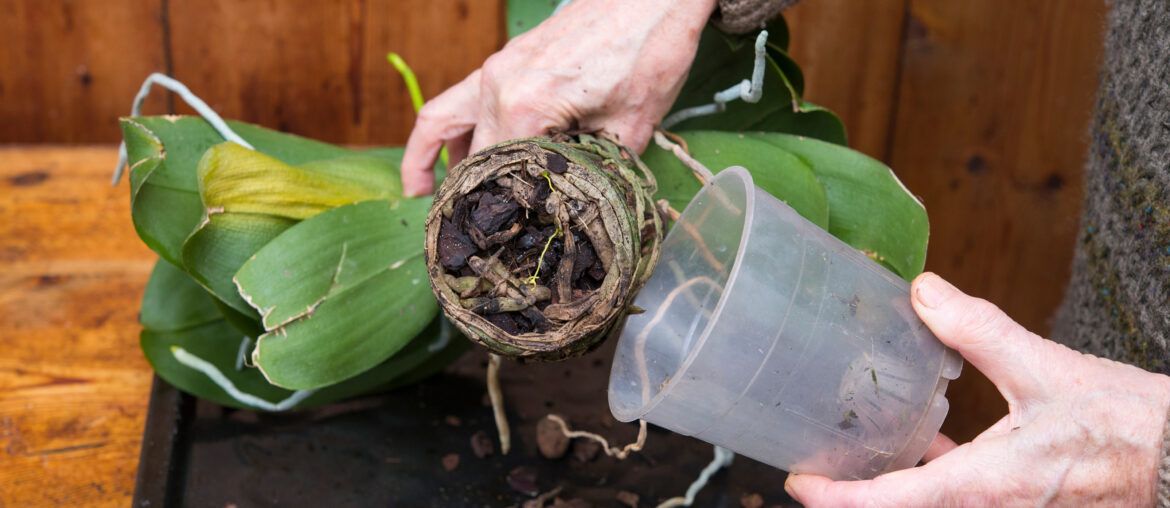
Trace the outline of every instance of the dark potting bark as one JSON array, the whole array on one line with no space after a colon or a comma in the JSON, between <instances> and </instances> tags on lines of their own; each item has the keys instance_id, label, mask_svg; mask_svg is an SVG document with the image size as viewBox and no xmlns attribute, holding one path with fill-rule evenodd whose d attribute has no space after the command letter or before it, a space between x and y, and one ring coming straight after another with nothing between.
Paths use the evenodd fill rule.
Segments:
<instances>
[{"instance_id":1,"label":"dark potting bark","mask_svg":"<svg viewBox=\"0 0 1170 508\"><path fill-rule=\"evenodd\" d=\"M656 262L665 223L651 197L655 190L654 177L631 150L610 140L585 134L576 137L534 138L503 143L474 154L455 167L437 194L427 222L426 257L432 287L444 311L467 336L500 354L523 359L555 360L581 354L600 343L622 318Z\"/></svg>"}]
</instances>

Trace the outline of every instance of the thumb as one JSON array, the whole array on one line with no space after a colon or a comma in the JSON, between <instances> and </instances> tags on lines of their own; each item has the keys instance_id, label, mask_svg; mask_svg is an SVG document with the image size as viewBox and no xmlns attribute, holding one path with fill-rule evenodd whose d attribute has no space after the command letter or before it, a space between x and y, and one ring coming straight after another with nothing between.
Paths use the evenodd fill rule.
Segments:
<instances>
[{"instance_id":1,"label":"thumb","mask_svg":"<svg viewBox=\"0 0 1170 508\"><path fill-rule=\"evenodd\" d=\"M654 123L645 120L636 116L627 116L611 123L605 129L616 135L620 142L631 149L636 153L642 153L646 148L652 136L654 128Z\"/></svg>"},{"instance_id":2,"label":"thumb","mask_svg":"<svg viewBox=\"0 0 1170 508\"><path fill-rule=\"evenodd\" d=\"M1048 347L1048 342L1025 329L988 301L968 296L937 275L927 272L917 277L911 286L912 304L918 315L944 344L956 350L977 369L990 379L1009 402L1038 397L1045 393L1047 384L1039 375L1049 365L1055 348Z\"/></svg>"}]
</instances>

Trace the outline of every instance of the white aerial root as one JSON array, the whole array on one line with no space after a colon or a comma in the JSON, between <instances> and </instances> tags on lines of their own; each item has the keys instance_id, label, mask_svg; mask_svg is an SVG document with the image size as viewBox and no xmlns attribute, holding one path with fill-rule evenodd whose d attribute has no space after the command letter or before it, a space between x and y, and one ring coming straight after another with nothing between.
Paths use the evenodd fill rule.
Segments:
<instances>
[{"instance_id":1,"label":"white aerial root","mask_svg":"<svg viewBox=\"0 0 1170 508\"><path fill-rule=\"evenodd\" d=\"M131 110L131 117L140 116L143 103L150 93L152 86L156 85L161 86L177 94L201 116L210 123L213 128L228 141L234 142L246 148L254 150L253 146L236 134L214 110L179 81L160 73L152 73L144 82L134 100ZM128 159L125 141L120 144L118 161L111 183L116 186L119 182Z\"/></svg>"},{"instance_id":2,"label":"white aerial root","mask_svg":"<svg viewBox=\"0 0 1170 508\"><path fill-rule=\"evenodd\" d=\"M630 453L642 450L647 436L647 424L645 420L639 420L639 432L635 442L620 448L610 445L607 439L597 434L576 430L570 430L566 422L559 415L550 414L546 417L559 425L563 434L569 438L585 438L598 442L607 455L622 460L628 457ZM659 504L657 508L669 508L681 506L691 506L695 497L719 469L730 466L734 456L733 452L718 446L714 446L714 459L701 471L699 476L688 488L684 496L671 498Z\"/></svg>"},{"instance_id":3,"label":"white aerial root","mask_svg":"<svg viewBox=\"0 0 1170 508\"><path fill-rule=\"evenodd\" d=\"M730 466L734 457L734 453L726 449L719 446L714 446L714 458L701 472L699 476L689 487L683 497L677 497L671 498L657 505L657 508L670 508L682 506L692 506L695 497L707 483L712 475L722 468Z\"/></svg>"},{"instance_id":4,"label":"white aerial root","mask_svg":"<svg viewBox=\"0 0 1170 508\"><path fill-rule=\"evenodd\" d=\"M737 99L750 103L757 103L762 96L764 71L766 67L766 47L768 32L764 29L757 37L754 48L755 49L754 64L751 79L746 79L714 95L712 103L679 110L662 121L662 128L668 129L688 119L723 112L726 108L727 103Z\"/></svg>"},{"instance_id":5,"label":"white aerial root","mask_svg":"<svg viewBox=\"0 0 1170 508\"><path fill-rule=\"evenodd\" d=\"M511 440L509 426L505 412L499 380L499 371L501 360L501 356L493 353L489 353L489 362L487 370L487 387L500 442L501 453L506 455L510 449Z\"/></svg>"},{"instance_id":6,"label":"white aerial root","mask_svg":"<svg viewBox=\"0 0 1170 508\"><path fill-rule=\"evenodd\" d=\"M608 441L604 437L590 432L575 430L570 430L567 424L559 415L550 414L546 417L559 425L563 434L570 439L579 437L589 439L597 442L601 444L605 453L609 456L614 457L620 460L624 460L632 452L640 451L643 447L645 443L647 432L647 424L645 420L639 420L639 431L635 442L620 448L610 445Z\"/></svg>"},{"instance_id":7,"label":"white aerial root","mask_svg":"<svg viewBox=\"0 0 1170 508\"><path fill-rule=\"evenodd\" d=\"M177 346L171 346L171 352L177 361L204 374L236 401L246 406L267 411L284 411L292 408L313 394L317 390L298 390L285 399L277 403L273 403L250 394L240 391L219 369L209 362Z\"/></svg>"},{"instance_id":8,"label":"white aerial root","mask_svg":"<svg viewBox=\"0 0 1170 508\"><path fill-rule=\"evenodd\" d=\"M250 337L244 336L238 349L235 365L235 371L241 371L246 366L252 367L247 362L247 355L254 343Z\"/></svg>"}]
</instances>

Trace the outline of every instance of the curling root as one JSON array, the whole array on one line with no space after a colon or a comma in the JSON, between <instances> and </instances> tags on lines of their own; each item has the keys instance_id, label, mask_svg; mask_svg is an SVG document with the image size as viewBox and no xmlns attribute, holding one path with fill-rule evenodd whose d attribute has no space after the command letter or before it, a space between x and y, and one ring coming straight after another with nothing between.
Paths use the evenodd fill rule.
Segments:
<instances>
[{"instance_id":1,"label":"curling root","mask_svg":"<svg viewBox=\"0 0 1170 508\"><path fill-rule=\"evenodd\" d=\"M550 414L546 417L559 425L564 435L570 439L579 437L589 439L597 442L602 445L603 449L607 455L622 460L628 457L630 453L642 450L645 443L647 432L647 425L645 420L639 420L639 431L635 442L620 448L610 445L608 441L602 436L590 432L575 430L570 430L566 422L558 415Z\"/></svg>"}]
</instances>

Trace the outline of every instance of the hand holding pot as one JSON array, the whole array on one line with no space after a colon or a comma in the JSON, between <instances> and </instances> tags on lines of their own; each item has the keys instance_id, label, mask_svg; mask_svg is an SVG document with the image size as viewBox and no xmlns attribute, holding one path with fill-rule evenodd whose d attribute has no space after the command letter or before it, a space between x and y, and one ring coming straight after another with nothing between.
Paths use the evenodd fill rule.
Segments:
<instances>
[{"instance_id":1,"label":"hand holding pot","mask_svg":"<svg viewBox=\"0 0 1170 508\"><path fill-rule=\"evenodd\" d=\"M471 153L501 141L542 134L549 129L603 129L618 136L622 143L640 152L647 144L655 124L664 116L681 89L697 48L700 33L715 5L715 0L651 0L627 3L618 0L575 0L535 28L515 38L461 82L427 103L421 110L407 144L402 166L404 193L410 197L433 192L432 167L443 144L448 146L451 166Z\"/></svg>"},{"instance_id":2,"label":"hand holding pot","mask_svg":"<svg viewBox=\"0 0 1170 508\"><path fill-rule=\"evenodd\" d=\"M864 506L1019 505L1057 504L1150 505L1155 499L1164 427L1170 402L1170 377L1077 352L1028 332L987 301L966 296L935 274L920 275L912 287L913 305L919 316L945 344L955 349L992 381L1009 403L1009 414L969 443L958 446L940 435L927 453L927 465L894 472L867 481L837 482L815 475L791 475L785 487L795 499L809 506Z\"/></svg>"}]
</instances>

